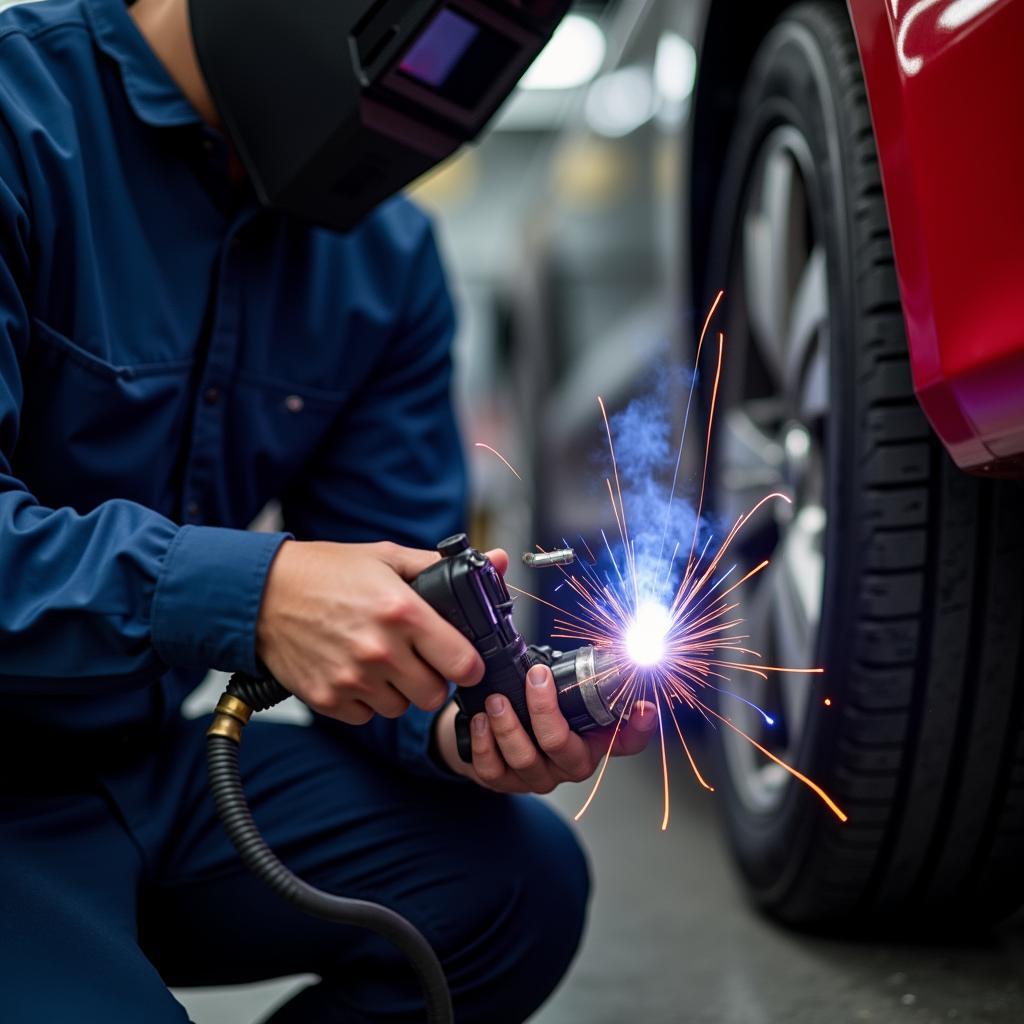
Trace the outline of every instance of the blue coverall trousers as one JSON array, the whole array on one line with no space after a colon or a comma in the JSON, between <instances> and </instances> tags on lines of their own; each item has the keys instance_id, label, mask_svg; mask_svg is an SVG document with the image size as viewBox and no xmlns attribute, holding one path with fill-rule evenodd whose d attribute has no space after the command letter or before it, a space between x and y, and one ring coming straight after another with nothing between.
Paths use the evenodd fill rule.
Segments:
<instances>
[{"instance_id":1,"label":"blue coverall trousers","mask_svg":"<svg viewBox=\"0 0 1024 1024\"><path fill-rule=\"evenodd\" d=\"M242 868L217 819L206 785L204 721L182 721L153 748L112 756L108 765L37 746L0 752L0 895L3 938L0 960L0 1018L8 1024L173 1024L188 1018L166 986L241 983L295 973L313 972L322 978L273 1015L273 1024L423 1021L422 1001L410 971L390 944L370 934L305 917ZM439 953L452 988L458 1022L521 1022L540 1005L564 973L580 940L588 894L587 865L567 825L535 798L500 797L473 786L411 777L319 724L309 728L256 722L245 731L241 754L244 783L258 826L286 863L313 884L344 895L383 902L413 920ZM114 774L121 778L116 801L108 784ZM124 792L133 792L135 805L125 810Z\"/></svg>"}]
</instances>

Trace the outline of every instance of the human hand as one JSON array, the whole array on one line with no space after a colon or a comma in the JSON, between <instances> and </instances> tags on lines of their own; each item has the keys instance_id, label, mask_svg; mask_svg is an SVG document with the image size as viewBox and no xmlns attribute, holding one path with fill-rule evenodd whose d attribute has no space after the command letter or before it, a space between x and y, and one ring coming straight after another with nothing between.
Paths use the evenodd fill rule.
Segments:
<instances>
[{"instance_id":1,"label":"human hand","mask_svg":"<svg viewBox=\"0 0 1024 1024\"><path fill-rule=\"evenodd\" d=\"M358 545L287 541L280 549L269 571L257 627L257 653L277 680L315 711L354 725L365 724L376 713L392 719L401 716L412 704L428 712L438 709L448 696L447 679L461 686L474 685L483 675L483 661L470 642L411 589L409 582L439 559L436 553L385 543ZM503 573L508 560L503 551L489 554Z\"/></svg>"},{"instance_id":2,"label":"human hand","mask_svg":"<svg viewBox=\"0 0 1024 1024\"><path fill-rule=\"evenodd\" d=\"M611 747L611 756L627 756L639 753L647 746L657 723L657 708L649 702L636 702L628 721L622 725L612 745L613 729L595 730L582 735L572 732L558 705L554 679L549 668L535 665L527 675L526 696L531 722L538 743L533 742L507 699L494 693L486 701L487 712L477 714L471 722L473 761L469 766L459 757L455 731L456 706L452 703L438 718L436 724L437 749L446 764L453 772L470 778L486 788L505 793L549 793L561 782L580 782L590 777Z\"/></svg>"}]
</instances>

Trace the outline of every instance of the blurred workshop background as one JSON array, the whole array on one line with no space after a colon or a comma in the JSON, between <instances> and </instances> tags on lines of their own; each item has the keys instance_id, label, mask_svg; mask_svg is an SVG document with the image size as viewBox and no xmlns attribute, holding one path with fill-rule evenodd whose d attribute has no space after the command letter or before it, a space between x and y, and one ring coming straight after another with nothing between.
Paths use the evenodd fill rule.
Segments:
<instances>
[{"instance_id":1,"label":"blurred workshop background","mask_svg":"<svg viewBox=\"0 0 1024 1024\"><path fill-rule=\"evenodd\" d=\"M613 0L578 4L484 140L419 184L414 195L435 215L462 321L457 346L458 396L473 481L473 538L478 547L503 545L513 553L512 581L527 586L518 553L560 541L563 530L592 535L613 526L602 479L593 472L604 442L597 395L615 410L655 387L681 387L690 364L700 316L681 283L689 273L681 226L687 216L685 143L698 67L696 5L683 0ZM595 891L590 930L579 961L536 1024L845 1024L850 1021L883 1024L1018 1024L1024 1020L1024 933L1015 921L979 935L935 941L849 941L784 930L750 906L716 822L719 796L702 792L682 762L673 766L673 807L669 830L661 833L662 767L657 749L646 757L612 765L601 798L578 826L593 863ZM235 1024L256 1019L304 979L291 979L245 990L179 992L197 1024ZM549 621L526 605L517 612L520 629L537 639ZM586 787L564 787L551 799L572 815L586 798ZM519 479L477 441L500 451L521 474ZM695 728L696 757L707 760L706 739ZM669 403L680 414L686 397L681 390Z\"/></svg>"},{"instance_id":2,"label":"blurred workshop background","mask_svg":"<svg viewBox=\"0 0 1024 1024\"><path fill-rule=\"evenodd\" d=\"M571 528L588 534L606 522L605 502L585 474L602 439L597 394L614 409L647 386L657 357L685 358L674 283L681 275L675 234L666 227L678 218L683 164L678 145L695 80L696 56L682 25L672 25L668 16L686 15L688 4L580 3L530 72L484 142L436 172L416 189L416 198L436 214L463 317L458 352L460 402L472 466L476 539L526 549L558 539L537 534ZM487 451L471 446L478 440L501 450L526 478L524 487Z\"/></svg>"}]
</instances>

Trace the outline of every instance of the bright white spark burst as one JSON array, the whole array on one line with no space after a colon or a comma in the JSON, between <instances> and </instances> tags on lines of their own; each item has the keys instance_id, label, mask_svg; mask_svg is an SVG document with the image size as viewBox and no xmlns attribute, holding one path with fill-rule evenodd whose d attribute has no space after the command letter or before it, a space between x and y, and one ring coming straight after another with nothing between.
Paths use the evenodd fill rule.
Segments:
<instances>
[{"instance_id":1,"label":"bright white spark burst","mask_svg":"<svg viewBox=\"0 0 1024 1024\"><path fill-rule=\"evenodd\" d=\"M675 732L697 781L710 791L687 743L676 711L699 713L712 727L725 727L739 734L759 751L817 794L842 822L847 817L822 788L741 729L726 712L719 710L712 693L746 704L758 712L769 727L775 722L763 709L728 689L730 677L738 671L767 681L769 672L820 674L821 668L795 668L764 665L758 652L747 647L736 591L768 566L767 559L736 580L738 566L722 563L740 531L768 502L791 500L783 494L768 494L737 519L720 543L697 544L705 497L710 445L722 367L725 335L719 334L716 370L704 446L704 468L692 537L678 539L669 557L669 527L693 395L691 387L660 547L651 564L650 552L640 553L630 528L611 428L604 402L598 399L608 438L613 471L606 483L621 545L618 559L603 533L604 546L610 558L612 574L598 572L596 559L581 537L590 559L577 562L580 572L563 570L565 581L577 602L573 611L551 605L560 614L553 637L591 644L610 655L614 665L607 674L623 680L609 705L619 716L589 797L576 817L582 817L598 792L620 731L638 701L654 703L658 718L664 792L663 831L668 826L670 806L666 730ZM695 358L698 365L709 327L723 296L719 294L704 324ZM666 587L676 592L670 601L663 600Z\"/></svg>"},{"instance_id":2,"label":"bright white spark burst","mask_svg":"<svg viewBox=\"0 0 1024 1024\"><path fill-rule=\"evenodd\" d=\"M625 633L625 649L632 661L637 665L643 667L652 667L662 661L666 653L666 639L672 624L672 618L668 609L658 602L649 600L640 604L635 616Z\"/></svg>"}]
</instances>

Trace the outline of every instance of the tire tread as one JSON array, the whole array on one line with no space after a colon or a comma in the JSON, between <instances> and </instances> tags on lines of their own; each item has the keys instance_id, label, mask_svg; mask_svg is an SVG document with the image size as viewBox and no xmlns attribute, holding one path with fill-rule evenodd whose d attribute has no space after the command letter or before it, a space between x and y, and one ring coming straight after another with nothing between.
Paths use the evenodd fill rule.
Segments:
<instances>
[{"instance_id":1,"label":"tire tread","mask_svg":"<svg viewBox=\"0 0 1024 1024\"><path fill-rule=\"evenodd\" d=\"M831 745L823 750L819 780L849 815L848 825L838 825L807 797L808 841L784 879L754 892L769 911L793 923L821 925L934 922L946 927L1006 916L1024 897L1024 673L1024 538L1024 491L1018 484L972 479L956 469L929 427L915 395L880 169L858 50L845 4L837 0L808 0L791 7L780 19L813 36L825 54L840 126L854 330L849 385L853 396L852 441L843 466L845 502L840 514L854 546L841 557L845 616L825 655L842 699L827 714ZM766 70L755 61L747 102L752 110Z\"/></svg>"}]
</instances>

